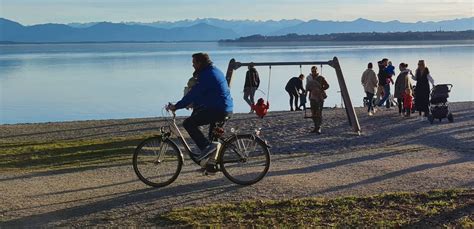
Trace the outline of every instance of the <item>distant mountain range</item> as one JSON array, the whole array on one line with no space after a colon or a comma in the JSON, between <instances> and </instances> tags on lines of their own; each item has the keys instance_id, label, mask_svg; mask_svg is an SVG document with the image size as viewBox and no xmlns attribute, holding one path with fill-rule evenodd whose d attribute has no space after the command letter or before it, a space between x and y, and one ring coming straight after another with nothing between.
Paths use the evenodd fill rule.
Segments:
<instances>
[{"instance_id":1,"label":"distant mountain range","mask_svg":"<svg viewBox=\"0 0 474 229\"><path fill-rule=\"evenodd\" d=\"M461 31L474 29L474 17L469 18L432 22L426 22L406 23L398 21L382 22L360 19L352 21L329 21L311 20L306 22L299 20L260 21L246 20L226 20L209 18L205 19L187 20L172 22L161 21L150 23L128 22L119 23L101 22L58 24L45 24L25 26L11 20L0 18L0 42L109 42L130 41L134 42L155 41L215 41L225 39L233 39L258 34L265 36L279 36L288 34L309 35L340 33L379 32L435 31Z\"/></svg>"}]
</instances>

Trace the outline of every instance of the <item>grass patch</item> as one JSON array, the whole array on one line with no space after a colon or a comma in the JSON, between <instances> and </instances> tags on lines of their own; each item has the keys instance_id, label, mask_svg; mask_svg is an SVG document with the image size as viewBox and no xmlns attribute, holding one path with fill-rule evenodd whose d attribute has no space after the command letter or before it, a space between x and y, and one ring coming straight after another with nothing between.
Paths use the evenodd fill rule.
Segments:
<instances>
[{"instance_id":1,"label":"grass patch","mask_svg":"<svg viewBox=\"0 0 474 229\"><path fill-rule=\"evenodd\" d=\"M303 227L313 227L317 226L334 227L398 227L402 226L423 227L428 227L432 226L474 228L474 190L439 190L425 193L394 193L364 197L345 197L333 199L312 198L277 201L254 201L231 204L211 205L203 207L176 209L161 215L155 218L157 224L169 226L218 227Z\"/></svg>"},{"instance_id":2,"label":"grass patch","mask_svg":"<svg viewBox=\"0 0 474 229\"><path fill-rule=\"evenodd\" d=\"M131 163L131 155L138 144L148 136L132 136L134 137L123 138L82 140L74 140L50 142L5 143L1 145L0 164L1 171L8 171L23 170L27 171L48 170L53 170L71 168L79 168L88 166L109 165L124 163Z\"/></svg>"}]
</instances>

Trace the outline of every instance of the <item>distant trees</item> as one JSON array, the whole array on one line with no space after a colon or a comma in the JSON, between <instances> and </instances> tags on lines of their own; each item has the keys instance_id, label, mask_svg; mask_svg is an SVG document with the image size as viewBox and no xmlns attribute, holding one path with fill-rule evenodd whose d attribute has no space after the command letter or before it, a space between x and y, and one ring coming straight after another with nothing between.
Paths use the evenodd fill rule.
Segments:
<instances>
[{"instance_id":1,"label":"distant trees","mask_svg":"<svg viewBox=\"0 0 474 229\"><path fill-rule=\"evenodd\" d=\"M338 33L319 35L300 35L293 33L280 36L271 36L255 35L229 40L221 40L221 42L272 42L295 41L404 41L427 40L474 40L474 30L469 30L465 31L443 31L421 32L414 32L410 31L406 32L397 32L381 33L375 32L353 33Z\"/></svg>"}]
</instances>

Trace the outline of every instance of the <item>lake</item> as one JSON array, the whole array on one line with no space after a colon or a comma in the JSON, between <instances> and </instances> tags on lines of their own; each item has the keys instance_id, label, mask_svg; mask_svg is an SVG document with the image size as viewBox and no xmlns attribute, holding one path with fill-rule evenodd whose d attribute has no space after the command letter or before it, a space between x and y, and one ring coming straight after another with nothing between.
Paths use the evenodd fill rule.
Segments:
<instances>
[{"instance_id":1,"label":"lake","mask_svg":"<svg viewBox=\"0 0 474 229\"><path fill-rule=\"evenodd\" d=\"M162 107L169 101L176 102L182 97L183 88L193 71L191 60L191 55L196 52L208 52L216 66L225 72L230 58L243 62L318 61L329 61L336 55L339 60L354 106L361 106L364 92L360 82L361 74L366 68L368 62L373 62L377 71L376 62L384 57L389 58L397 67L400 62L408 63L410 69L415 70L418 59L424 59L436 83L450 83L454 85L449 101L474 101L474 83L473 79L474 65L474 41L457 42L414 42L386 43L382 42L334 43L287 43L271 44L220 44L216 42L164 43L102 43L80 44L28 44L0 45L0 124L29 123L80 120L132 118L162 116ZM261 80L261 91L257 91L256 98L270 96L271 110L289 110L287 94L284 87L289 78L300 75L300 66L273 66L271 70L271 84L268 92L269 67L257 67ZM231 87L235 107L234 112L248 112L249 108L242 98L246 68L241 68L235 71ZM341 99L334 69L328 66L323 66L322 75L326 77L330 85L325 106L329 107L340 106ZM310 71L310 66L302 66L301 70L306 76ZM190 111L180 111L178 115L188 115Z\"/></svg>"}]
</instances>

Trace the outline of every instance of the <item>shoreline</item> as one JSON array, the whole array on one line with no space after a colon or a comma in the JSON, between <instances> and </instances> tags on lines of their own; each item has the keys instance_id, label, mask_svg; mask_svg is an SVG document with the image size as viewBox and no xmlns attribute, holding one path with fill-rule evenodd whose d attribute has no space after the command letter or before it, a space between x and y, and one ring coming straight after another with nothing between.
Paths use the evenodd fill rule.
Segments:
<instances>
[{"instance_id":1,"label":"shoreline","mask_svg":"<svg viewBox=\"0 0 474 229\"><path fill-rule=\"evenodd\" d=\"M50 124L71 123L77 123L100 122L105 122L109 121L114 122L125 122L137 120L144 120L165 119L161 116L154 116L152 117L127 117L121 118L99 119L70 120L58 121L54 121L32 122L6 123L0 123L0 128L3 126L27 125L39 125L43 124L46 125ZM458 101L454 102L449 102L449 104L470 103L474 106L474 101ZM246 112L240 112L236 113L233 113L233 116L245 116L249 114ZM285 110L270 110L269 113L279 113L290 112ZM332 107L323 107L323 110L342 109L338 107ZM185 118L189 116L176 116L178 121ZM357 113L357 109L362 109L365 107L354 107Z\"/></svg>"}]
</instances>

